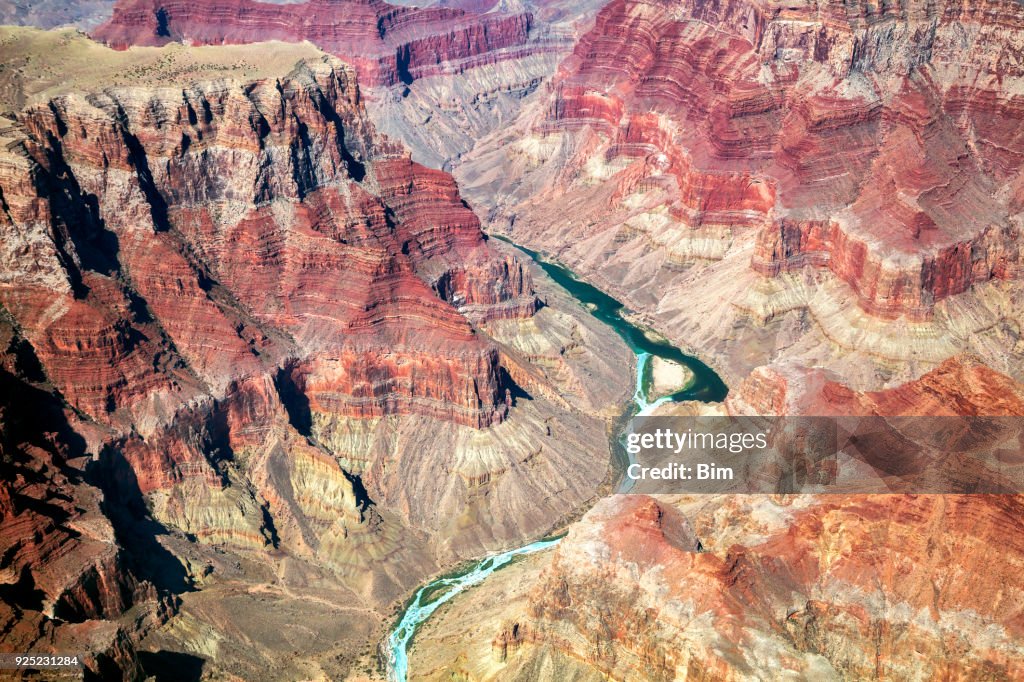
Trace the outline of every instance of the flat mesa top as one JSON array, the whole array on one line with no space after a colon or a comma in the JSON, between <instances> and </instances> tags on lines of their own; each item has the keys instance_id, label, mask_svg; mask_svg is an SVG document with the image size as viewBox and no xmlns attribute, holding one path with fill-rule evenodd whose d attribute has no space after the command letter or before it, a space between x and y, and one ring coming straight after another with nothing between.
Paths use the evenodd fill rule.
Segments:
<instances>
[{"instance_id":1,"label":"flat mesa top","mask_svg":"<svg viewBox=\"0 0 1024 682\"><path fill-rule=\"evenodd\" d=\"M192 47L175 42L162 47L133 47L124 51L113 50L92 40L77 29L46 31L23 27L0 26L0 110L9 111L68 92L89 92L111 87L161 87L184 86L194 82L225 79L247 81L281 77L292 71L297 62L306 59L324 59L327 55L310 43L287 43L275 41L254 44Z\"/></svg>"}]
</instances>

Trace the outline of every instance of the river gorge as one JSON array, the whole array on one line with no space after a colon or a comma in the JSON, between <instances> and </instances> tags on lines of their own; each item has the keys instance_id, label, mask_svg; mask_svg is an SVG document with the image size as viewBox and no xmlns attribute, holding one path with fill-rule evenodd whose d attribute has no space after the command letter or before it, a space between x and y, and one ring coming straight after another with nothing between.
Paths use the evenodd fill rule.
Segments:
<instances>
[{"instance_id":1,"label":"river gorge","mask_svg":"<svg viewBox=\"0 0 1024 682\"><path fill-rule=\"evenodd\" d=\"M635 390L617 424L625 424L632 415L650 413L663 403L689 401L722 402L729 390L719 376L702 361L686 354L650 330L645 329L630 321L623 304L597 288L583 281L567 268L534 251L497 236L531 258L547 276L567 292L596 318L608 326L624 340L635 356ZM391 682L406 682L409 670L408 649L417 630L439 607L470 587L477 585L518 557L550 549L557 544L565 534L546 538L503 552L485 557L458 570L435 579L419 588L406 605L384 645L387 678ZM687 367L690 378L685 386L669 395L654 399L651 394L652 380L650 366L655 357ZM616 494L628 493L633 481L623 475L615 490ZM613 442L612 453L625 451ZM618 441L622 436L621 429L616 431L613 440Z\"/></svg>"}]
</instances>

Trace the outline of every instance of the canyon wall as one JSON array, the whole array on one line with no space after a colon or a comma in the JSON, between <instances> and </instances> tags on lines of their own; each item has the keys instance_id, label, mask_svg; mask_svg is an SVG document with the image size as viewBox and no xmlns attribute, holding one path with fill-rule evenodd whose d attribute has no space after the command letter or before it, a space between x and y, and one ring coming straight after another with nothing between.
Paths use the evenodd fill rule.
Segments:
<instances>
[{"instance_id":1,"label":"canyon wall","mask_svg":"<svg viewBox=\"0 0 1024 682\"><path fill-rule=\"evenodd\" d=\"M613 0L606 4L455 2L417 9L368 0L300 2L120 0L113 9L83 2L81 16L111 15L92 33L113 51L72 32L0 31L5 67L0 76L0 376L3 462L4 630L23 645L89 649L91 671L135 680L174 659L247 679L342 677L372 666L391 608L426 577L463 560L534 538L593 503L608 473L607 427L632 388L628 348L508 249L487 239L465 196L488 228L554 257L626 304L632 318L706 359L733 389L724 406L667 408L766 414L983 415L1023 413L1021 102L1024 15L1017 1L828 2ZM810 678L912 677L916 670L961 680L1021 677L1019 497L621 498L599 501L552 554L528 558L441 610L414 641L413 677L496 679L732 679L779 671ZM34 15L58 22L45 2Z\"/></svg>"},{"instance_id":2,"label":"canyon wall","mask_svg":"<svg viewBox=\"0 0 1024 682\"><path fill-rule=\"evenodd\" d=\"M398 412L430 414L478 427L500 421L505 409L495 350L475 335L468 321L419 274L431 271L456 305L503 304L522 295L529 315L529 282L515 266L493 268L475 216L460 203L450 178L415 165L393 148L376 144L361 113L351 72L332 65L301 66L290 79L233 88L215 85L153 91L121 90L60 96L26 109L17 125L24 133L23 176L4 183L8 223L20 238L5 243L12 256L22 256L54 230L49 260L5 296L4 304L19 321L52 379L73 405L100 422L117 423L123 411L142 423L155 414L167 415L209 389L222 395L229 383L286 363L289 382L314 385L311 409L331 409L350 416L377 416ZM329 354L345 371L341 386L328 368L306 366L315 354ZM487 280L507 270L510 278L488 287L465 288L479 271ZM48 309L40 303L62 293L68 303ZM373 357L383 347L388 357Z\"/></svg>"},{"instance_id":3,"label":"canyon wall","mask_svg":"<svg viewBox=\"0 0 1024 682\"><path fill-rule=\"evenodd\" d=\"M403 142L416 160L429 166L450 169L482 139L513 121L535 96L542 96L543 84L554 74L559 63L569 54L581 34L586 30L603 1L569 2L562 0L530 0L512 5L497 2L469 0L465 2L428 3L487 13L526 11L533 17L527 41L522 45L506 49L504 57L484 56L473 59L464 69L459 62L442 66L436 74L418 78L406 88L369 88L367 107L381 131ZM407 0L395 4L423 6Z\"/></svg>"},{"instance_id":4,"label":"canyon wall","mask_svg":"<svg viewBox=\"0 0 1024 682\"><path fill-rule=\"evenodd\" d=\"M633 315L720 370L731 390L724 405L665 405L660 414L869 415L1024 415L1021 261L1021 52L1024 10L1014 2L670 2L612 0L516 122L479 143L453 170L487 228L560 261L626 303ZM423 628L412 648L412 679L770 679L781 676L815 679L1017 679L1021 671L1020 544L1002 540L1020 525L1021 496L618 496L598 502L550 555L533 556ZM869 453L884 462L888 450Z\"/></svg>"},{"instance_id":5,"label":"canyon wall","mask_svg":"<svg viewBox=\"0 0 1024 682\"><path fill-rule=\"evenodd\" d=\"M155 628L162 646L255 676L346 672L392 602L443 565L540 534L591 498L606 474L608 446L601 423L611 395L583 409L566 401L589 358L569 360L550 349L563 374L547 374L515 351L536 324L577 327L575 317L540 306L530 269L510 250L491 245L448 174L419 165L369 123L353 68L309 45L136 48L117 53L76 33L3 29L8 66L0 80L5 105L0 160L0 301L14 347L37 364L31 386L14 377L11 398L41 390L63 415L69 445L5 407L5 432L16 468L31 482L5 492L11 527L7 585L39 594L5 615L12 629L52 628L54 619L87 623L110 643L82 648L103 652L126 679L143 674L133 648ZM254 584L281 588L282 618L306 598L297 593L320 585L330 594L311 609L350 633L343 663L328 649L306 657L284 651L273 674L263 669L259 652L234 651L223 660L206 648L232 639L231 624L207 613L203 637L175 635L176 628L212 605L250 598ZM535 386L537 399L522 391L512 373ZM36 544L19 540L24 529L39 527ZM505 330L500 342L485 332L491 325ZM576 465L581 452L604 453ZM594 339L610 354L623 348Z\"/></svg>"},{"instance_id":6,"label":"canyon wall","mask_svg":"<svg viewBox=\"0 0 1024 682\"><path fill-rule=\"evenodd\" d=\"M0 563L0 617L6 647L21 652L47 650L87 652L85 663L90 670L109 674L111 679L134 679L140 672L134 644L120 620L131 609L137 622L148 628L162 623L173 610L173 602L160 600L153 583L140 576L148 574L135 555L121 546L122 539L105 510L104 494L91 475L82 437L75 429L88 429L62 402L59 395L46 384L37 358L6 313L0 319L0 466L4 470L0 488L0 543L4 560Z\"/></svg>"},{"instance_id":7,"label":"canyon wall","mask_svg":"<svg viewBox=\"0 0 1024 682\"><path fill-rule=\"evenodd\" d=\"M197 3L152 0L131 0L117 4L109 21L92 31L95 38L121 50L131 45L161 45L174 41L205 45L254 43L271 39L297 43L307 39L328 53L344 57L355 65L364 84L392 86L441 72L462 61L462 69L515 55L501 53L507 48L519 47L526 43L533 19L531 14L479 14L449 7L412 8L393 6L379 0L355 0L336 3L322 0L281 5L250 0Z\"/></svg>"},{"instance_id":8,"label":"canyon wall","mask_svg":"<svg viewBox=\"0 0 1024 682\"><path fill-rule=\"evenodd\" d=\"M355 66L373 120L382 132L402 141L418 162L445 170L481 138L516 117L523 103L552 72L570 50L579 31L596 10L594 3L528 2L509 7L486 3L421 3L416 7L370 0L316 1L282 4L249 0L200 3L122 0L113 7L109 19L91 32L95 38L121 50L131 45L162 45L175 41L191 44L242 44L274 39L290 42L308 41Z\"/></svg>"},{"instance_id":9,"label":"canyon wall","mask_svg":"<svg viewBox=\"0 0 1024 682\"><path fill-rule=\"evenodd\" d=\"M1012 577L1024 556L1018 543L1001 544L999 563L988 561L990 548L1019 524L1020 504L1017 497L834 497L809 506L793 498L735 498L714 513L735 512L734 527L723 532L720 521L691 500L677 503L696 524L715 528L714 534L702 536L702 552L693 552L691 527L677 508L644 497L627 497L595 507L562 544L528 595L525 618L515 621L517 649L496 649L493 679L529 679L539 657L553 673L541 678L587 677L592 669L622 680L767 678L766 673L823 679L913 679L919 675L966 679L1013 679L1021 675L1020 583ZM979 590L1000 593L995 600L977 599ZM730 544L729 534L743 533L743 543ZM654 529L640 534L635 527Z\"/></svg>"},{"instance_id":10,"label":"canyon wall","mask_svg":"<svg viewBox=\"0 0 1024 682\"><path fill-rule=\"evenodd\" d=\"M1022 14L1017 3L987 3L983 8L956 2L887 4L734 2L683 3L609 2L547 87L510 127L479 143L455 170L461 184L490 227L534 248L545 250L612 290L675 340L718 356L716 367L737 381L759 364L817 352L822 362L866 388L913 378L958 353L973 353L1019 378L1018 301L1022 267L1019 243L1021 223L1020 68L1012 56L1020 47ZM914 357L894 340L907 332L925 341ZM971 337L993 329L997 348ZM722 343L721 329L734 329L738 338ZM703 306L711 298L731 305ZM1000 352L1009 347L1013 363Z\"/></svg>"},{"instance_id":11,"label":"canyon wall","mask_svg":"<svg viewBox=\"0 0 1024 682\"><path fill-rule=\"evenodd\" d=\"M1021 495L614 495L597 502L550 554L533 557L424 628L413 647L411 679L438 680L457 673L478 680L582 680L767 679L782 676L839 680L944 677L951 679L1016 679L1022 675L1022 583L1016 576L1024 559L1024 546L1009 538L1020 534ZM957 360L893 390L860 393L826 372L790 366L754 371L731 395L719 413L851 415L1020 415L1024 410L1024 386L977 363ZM678 404L673 411L698 410L695 404ZM884 462L886 451L870 453Z\"/></svg>"}]
</instances>

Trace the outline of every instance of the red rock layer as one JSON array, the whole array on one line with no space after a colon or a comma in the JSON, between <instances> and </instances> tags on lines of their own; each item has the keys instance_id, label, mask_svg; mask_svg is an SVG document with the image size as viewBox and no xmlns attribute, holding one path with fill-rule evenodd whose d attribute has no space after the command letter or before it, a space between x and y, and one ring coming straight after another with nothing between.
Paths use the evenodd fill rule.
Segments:
<instances>
[{"instance_id":1,"label":"red rock layer","mask_svg":"<svg viewBox=\"0 0 1024 682\"><path fill-rule=\"evenodd\" d=\"M530 670L540 662L558 667L562 677L595 671L622 680L739 679L766 674L805 678L908 679L921 675L953 680L1020 679L1024 632L1024 587L1016 575L1024 564L1024 544L1019 540L1024 497L1012 495L916 495L740 496L694 499L624 495L601 500L570 532L532 590L526 612L496 633L492 641L492 660L512 670ZM889 390L857 393L823 370L787 365L758 369L731 393L726 405L731 413L829 415L1019 415L1024 413L1024 386L967 357L953 358L916 380Z\"/></svg>"},{"instance_id":2,"label":"red rock layer","mask_svg":"<svg viewBox=\"0 0 1024 682\"><path fill-rule=\"evenodd\" d=\"M1014 451L1017 436L1000 433L999 420L926 419L930 417L1018 417L1024 413L1024 385L971 357L956 356L918 378L894 388L864 392L854 390L832 372L789 364L774 365L755 369L725 401L728 413L744 415L800 415L838 417L841 452L864 466L861 473L852 473L856 467L842 465L834 470L835 462L820 463L823 477L841 472L831 492L841 489L858 491L929 492L985 490L1012 493L1019 489L1019 473L1014 470L1015 457L999 455ZM885 486L872 487L875 475L886 481ZM925 417L918 420L905 420L898 417ZM855 417L884 417L861 421ZM1015 419L1003 424L1010 427Z\"/></svg>"},{"instance_id":3,"label":"red rock layer","mask_svg":"<svg viewBox=\"0 0 1024 682\"><path fill-rule=\"evenodd\" d=\"M26 107L4 127L0 169L0 314L37 365L35 379L59 416L54 428L18 413L19 431L11 435L7 403L29 391L20 379L0 393L4 479L0 492L3 552L0 589L19 595L5 600L2 628L27 649L62 623L83 624L71 649L109 657L112 675L138 676L131 647L139 632L122 616L139 604L157 610L157 597L185 589L188 577L178 563L152 535L161 523L175 536L246 549L278 548L345 576L356 574L381 604L409 588L414 575L431 571L426 551L394 519L381 517L333 455L316 444L316 422L416 414L480 429L499 423L510 410L509 382L495 345L474 330L472 319L531 315L537 306L527 268L492 249L449 175L414 163L368 124L352 68L321 54L276 80L193 82L182 88L121 87L57 95ZM152 562L160 563L161 581L149 580ZM386 566L370 574L370 560Z\"/></svg>"},{"instance_id":4,"label":"red rock layer","mask_svg":"<svg viewBox=\"0 0 1024 682\"><path fill-rule=\"evenodd\" d=\"M528 276L517 262L497 258L486 245L476 217L460 200L450 176L418 166L376 138L362 116L356 88L347 70L302 68L287 82L250 84L245 90L198 88L180 93L133 91L64 97L24 113L26 165L3 179L8 231L56 235L53 247L38 247L26 237L26 249L41 248L38 276L0 294L35 347L49 375L72 404L101 421L138 424L144 433L202 394L221 395L234 380L272 371L286 359L296 385L310 388L312 406L345 416L379 416L401 412L433 415L480 427L498 421L506 408L496 349L479 338L457 306L529 314L534 304Z\"/></svg>"},{"instance_id":5,"label":"red rock layer","mask_svg":"<svg viewBox=\"0 0 1024 682\"><path fill-rule=\"evenodd\" d=\"M943 246L903 267L888 264L866 243L853 238L834 221L791 221L784 218L760 232L752 267L762 274L773 276L808 266L827 267L851 286L864 309L881 317L905 313L914 318L926 318L937 301L968 291L972 285L994 279L1020 279L1021 273L1020 229L1015 225L991 226L971 238ZM934 223L923 212L908 217L906 225L918 235L922 229L934 228Z\"/></svg>"},{"instance_id":6,"label":"red rock layer","mask_svg":"<svg viewBox=\"0 0 1024 682\"><path fill-rule=\"evenodd\" d=\"M656 186L669 190L672 214L686 226L721 225L762 231L753 269L769 276L804 266L826 267L850 285L865 310L883 316L927 317L935 302L992 279L1020 279L1024 269L1019 243L1024 140L1019 136L1020 102L999 87L1024 75L1010 55L1020 47L1024 15L1018 2L972 3L774 2L770 0L684 1L614 0L604 8L557 75L543 131L594 128L611 141L604 161L646 159L615 176L613 200Z\"/></svg>"},{"instance_id":7,"label":"red rock layer","mask_svg":"<svg viewBox=\"0 0 1024 682\"><path fill-rule=\"evenodd\" d=\"M132 45L161 45L173 40L194 44L240 44L272 40L296 42L308 40L326 51L351 61L357 67L361 83L392 86L432 75L504 59L500 50L524 46L532 26L531 14L477 13L446 7L415 8L389 5L379 0L310 0L304 3L276 4L244 0L220 0L198 3L175 0L123 0L118 3L110 20L92 33L96 38L120 50Z\"/></svg>"},{"instance_id":8,"label":"red rock layer","mask_svg":"<svg viewBox=\"0 0 1024 682\"><path fill-rule=\"evenodd\" d=\"M361 560L407 551L397 531L356 498L354 485L334 460L307 443L315 419L366 418L415 414L481 428L499 422L510 408L496 346L477 334L466 315L529 315L536 305L528 275L519 262L493 252L449 175L417 166L367 124L351 68L317 60L276 81L201 83L178 89L123 88L63 95L24 110L5 134L16 139L0 159L1 229L8 260L0 271L0 301L40 363L40 372L70 407L91 423L84 449L97 458L90 474L101 480L110 510L140 514L147 496L158 501L160 521L202 539L256 548L283 543L299 556L317 556L337 570L355 570ZM64 611L102 619L131 605L132 582L119 587L114 538L108 555L98 556L95 570L52 599ZM314 526L302 510L316 507L298 483L310 475L304 466L330 482L332 522ZM349 534L372 549L369 554L345 550ZM58 533L51 545L86 556ZM41 487L26 491L35 500L51 494ZM206 496L192 507L181 496ZM47 524L45 512L24 522ZM381 593L399 589L381 578Z\"/></svg>"},{"instance_id":9,"label":"red rock layer","mask_svg":"<svg viewBox=\"0 0 1024 682\"><path fill-rule=\"evenodd\" d=\"M772 670L776 676L907 679L919 675L958 679L1014 679L1024 674L1019 654L1024 614L1020 583L1015 577L1024 564L1024 545L1020 541L1022 502L1016 497L875 496L830 499L806 509L784 510L790 521L767 529L752 522L753 543L716 546L714 534L705 535L702 554L678 547L666 531L638 536L632 526L650 526L649 511L666 507L648 498L612 498L601 503L565 538L532 594L527 619L517 624L516 638L498 633L497 648L539 643L618 679L738 679ZM691 532L678 521L665 523L679 533ZM999 561L991 561L991 548L999 546Z\"/></svg>"},{"instance_id":10,"label":"red rock layer","mask_svg":"<svg viewBox=\"0 0 1024 682\"><path fill-rule=\"evenodd\" d=\"M847 416L1016 416L1024 414L1024 385L996 371L969 357L953 357L917 379L891 389L865 392L854 391L832 374L821 369L799 367L791 365L762 367L752 372L730 396L726 404L728 410L735 414Z\"/></svg>"},{"instance_id":11,"label":"red rock layer","mask_svg":"<svg viewBox=\"0 0 1024 682\"><path fill-rule=\"evenodd\" d=\"M6 650L61 653L89 650L84 663L93 674L112 673L132 680L140 674L132 643L117 620L130 608L137 606L136 621L140 626L162 612L153 586L135 576L103 509L104 494L90 483L80 436L72 428L82 425L64 409L58 396L46 388L30 346L15 332L7 315L0 316L0 543L0 626Z\"/></svg>"}]
</instances>

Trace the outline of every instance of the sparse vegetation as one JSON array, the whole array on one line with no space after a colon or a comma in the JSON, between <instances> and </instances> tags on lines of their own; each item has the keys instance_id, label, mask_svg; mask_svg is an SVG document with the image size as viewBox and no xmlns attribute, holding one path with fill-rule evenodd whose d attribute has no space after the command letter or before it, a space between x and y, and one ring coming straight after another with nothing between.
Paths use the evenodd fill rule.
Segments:
<instances>
[{"instance_id":1,"label":"sparse vegetation","mask_svg":"<svg viewBox=\"0 0 1024 682\"><path fill-rule=\"evenodd\" d=\"M46 32L31 28L3 27L0 31L0 47L6 55L0 69L0 99L6 107L19 108L28 100L50 98L63 92L75 91L83 87L184 86L196 81L225 79L248 80L273 77L289 72L301 59L323 59L325 54L309 44L269 43L265 45L213 46L192 48L176 43L160 47L136 47L123 51L114 50L95 42L79 31L71 29ZM32 55L48 54L47 60L32 59Z\"/></svg>"}]
</instances>

